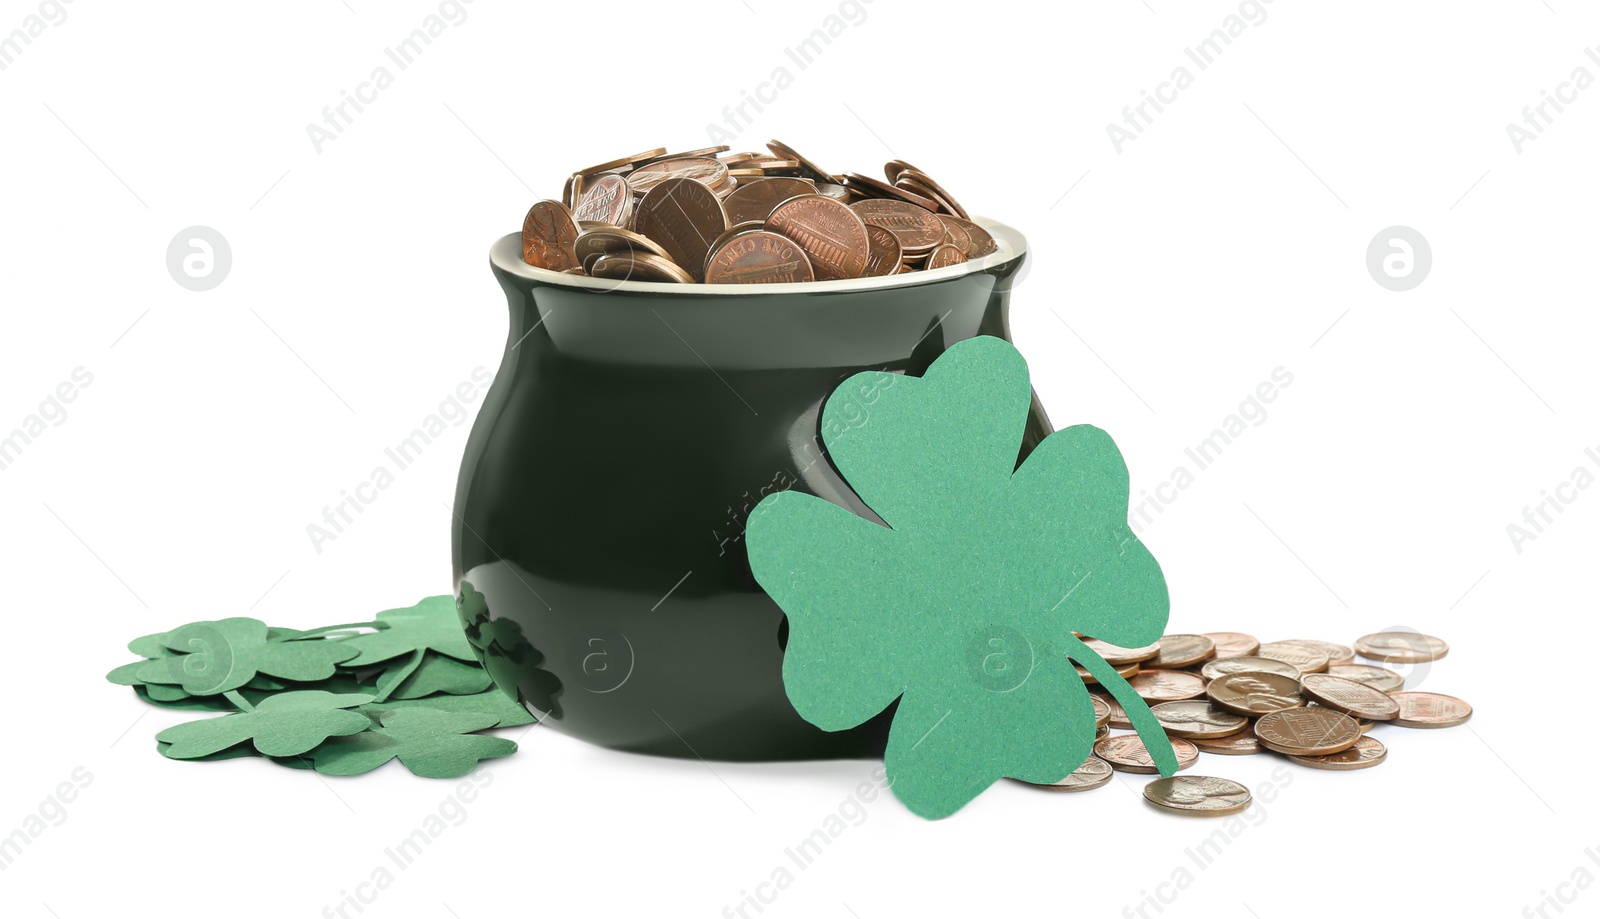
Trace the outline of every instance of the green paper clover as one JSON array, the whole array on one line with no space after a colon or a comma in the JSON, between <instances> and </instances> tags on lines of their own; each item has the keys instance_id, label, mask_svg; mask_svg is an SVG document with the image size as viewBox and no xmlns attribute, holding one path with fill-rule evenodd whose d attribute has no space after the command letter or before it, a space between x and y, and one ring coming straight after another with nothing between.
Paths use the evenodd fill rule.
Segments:
<instances>
[{"instance_id":1,"label":"green paper clover","mask_svg":"<svg viewBox=\"0 0 1600 919\"><path fill-rule=\"evenodd\" d=\"M497 688L491 688L483 692L467 695L437 695L422 699L402 699L392 698L384 702L373 702L362 707L362 711L375 720L380 720L382 715L387 711L420 708L438 711L491 715L497 720L493 727L512 727L530 724L536 720L526 709Z\"/></svg>"},{"instance_id":2,"label":"green paper clover","mask_svg":"<svg viewBox=\"0 0 1600 919\"><path fill-rule=\"evenodd\" d=\"M145 653L157 645L170 654L143 662L129 672L141 683L176 685L189 695L215 695L241 688L263 673L280 679L306 682L326 679L334 675L337 663L353 657L359 652L347 642L275 639L265 623L252 618L238 617L190 623L163 634L137 639L128 646L137 653ZM123 667L107 676L115 682L122 682Z\"/></svg>"},{"instance_id":3,"label":"green paper clover","mask_svg":"<svg viewBox=\"0 0 1600 919\"><path fill-rule=\"evenodd\" d=\"M345 638L338 642L338 646L352 649L360 654L342 662L344 666L354 668L381 663L403 655L414 654L419 651L430 651L468 662L476 661L473 650L462 630L457 616L455 600L451 595L428 596L413 607L383 611L377 614L378 631Z\"/></svg>"},{"instance_id":4,"label":"green paper clover","mask_svg":"<svg viewBox=\"0 0 1600 919\"><path fill-rule=\"evenodd\" d=\"M369 772L397 757L415 775L434 778L456 778L472 772L481 760L505 756L515 752L518 745L507 739L470 733L494 726L499 721L496 715L470 712L448 712L419 708L385 711L381 716L381 725L363 733L330 740L312 752L313 767L322 774L346 776Z\"/></svg>"},{"instance_id":5,"label":"green paper clover","mask_svg":"<svg viewBox=\"0 0 1600 919\"><path fill-rule=\"evenodd\" d=\"M464 663L449 657L426 651L419 651L403 664L385 671L376 681L378 701L390 699L417 699L437 693L456 695L480 693L491 687L491 676L475 663Z\"/></svg>"},{"instance_id":6,"label":"green paper clover","mask_svg":"<svg viewBox=\"0 0 1600 919\"><path fill-rule=\"evenodd\" d=\"M370 718L353 708L373 701L373 696L361 694L336 694L315 690L279 693L260 702L252 711L183 723L164 730L155 736L159 744L171 744L160 749L163 754L173 759L192 759L206 757L248 740L260 754L271 756L290 756L305 753L331 737L357 734L371 727Z\"/></svg>"},{"instance_id":7,"label":"green paper clover","mask_svg":"<svg viewBox=\"0 0 1600 919\"><path fill-rule=\"evenodd\" d=\"M803 718L830 732L862 724L897 700L884 766L896 796L924 818L949 816L1004 775L1040 784L1055 783L1078 767L1091 751L1095 729L1092 703L1071 662L1082 664L1124 707L1163 775L1177 771L1170 743L1142 699L1074 631L1124 646L1148 645L1164 630L1170 601L1160 567L1127 524L1129 481L1123 457L1105 431L1083 424L1049 435L1017 466L1031 395L1027 366L1011 344L982 336L952 346L921 378L871 372L854 375L837 389L824 410L821 428L832 463L884 526L820 498L793 490L771 495L758 504L748 525L748 553L754 576L788 616L789 636L782 669L787 694ZM841 394L873 392L865 408Z\"/></svg>"}]
</instances>

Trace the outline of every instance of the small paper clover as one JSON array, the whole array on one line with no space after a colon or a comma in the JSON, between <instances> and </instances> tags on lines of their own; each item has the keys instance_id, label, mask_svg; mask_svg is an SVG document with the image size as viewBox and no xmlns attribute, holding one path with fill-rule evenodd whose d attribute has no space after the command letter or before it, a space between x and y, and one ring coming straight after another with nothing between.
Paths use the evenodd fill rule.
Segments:
<instances>
[{"instance_id":1,"label":"small paper clover","mask_svg":"<svg viewBox=\"0 0 1600 919\"><path fill-rule=\"evenodd\" d=\"M457 616L455 600L451 595L428 596L413 607L389 610L376 614L378 631L342 639L338 646L358 650L360 654L342 662L347 667L362 667L387 661L400 656L428 650L467 662L475 661L473 650L462 629Z\"/></svg>"},{"instance_id":2,"label":"small paper clover","mask_svg":"<svg viewBox=\"0 0 1600 919\"><path fill-rule=\"evenodd\" d=\"M898 700L885 756L885 771L898 798L924 818L948 817L1004 775L1048 785L1074 771L1091 752L1095 729L1091 700L1071 661L1083 665L1122 704L1164 776L1177 771L1170 743L1142 700L1074 631L1124 646L1143 646L1161 636L1170 606L1161 568L1128 526L1129 472L1111 437L1097 427L1079 425L1051 434L1017 466L1031 395L1027 366L1015 348L998 338L978 337L950 347L921 378L875 372L856 374L840 386L825 407L821 426L831 462L884 526L818 497L792 490L771 495L758 504L748 526L749 559L755 577L788 616L789 636L782 669L787 695L803 718L830 732L860 725ZM865 407L839 394L870 392L875 396ZM833 417L848 410L852 424Z\"/></svg>"},{"instance_id":3,"label":"small paper clover","mask_svg":"<svg viewBox=\"0 0 1600 919\"><path fill-rule=\"evenodd\" d=\"M236 617L218 620L189 623L163 635L142 637L128 644L131 651L152 658L127 671L140 683L178 685L189 695L215 695L238 689L252 682L259 673L294 681L318 681L334 676L337 663L356 656L358 650L344 642L280 639L259 619ZM109 676L115 683L128 678L121 667ZM166 654L161 657L148 652L158 648Z\"/></svg>"},{"instance_id":4,"label":"small paper clover","mask_svg":"<svg viewBox=\"0 0 1600 919\"><path fill-rule=\"evenodd\" d=\"M469 774L481 760L509 755L517 750L515 742L502 738L477 735L471 732L493 727L499 720L495 715L469 712L448 712L419 708L387 711L381 715L381 725L363 733L331 740L316 749L312 755L314 769L326 775L348 776L369 772L397 757L415 775L434 778L454 778Z\"/></svg>"},{"instance_id":5,"label":"small paper clover","mask_svg":"<svg viewBox=\"0 0 1600 919\"><path fill-rule=\"evenodd\" d=\"M279 693L262 701L251 711L183 723L166 729L156 735L162 754L175 759L193 759L209 756L249 740L260 754L270 756L290 756L305 753L331 737L355 734L366 730L372 725L367 716L352 708L372 702L373 696L361 694L336 694L315 690Z\"/></svg>"}]
</instances>

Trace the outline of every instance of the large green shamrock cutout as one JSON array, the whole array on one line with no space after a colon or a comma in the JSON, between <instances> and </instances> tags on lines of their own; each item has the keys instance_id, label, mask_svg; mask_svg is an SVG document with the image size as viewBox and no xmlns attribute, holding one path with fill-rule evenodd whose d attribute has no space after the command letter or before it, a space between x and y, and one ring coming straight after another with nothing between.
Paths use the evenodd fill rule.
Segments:
<instances>
[{"instance_id":1,"label":"large green shamrock cutout","mask_svg":"<svg viewBox=\"0 0 1600 919\"><path fill-rule=\"evenodd\" d=\"M456 778L470 773L481 760L509 755L517 750L515 742L502 738L477 735L472 732L495 726L499 720L496 715L471 712L450 712L413 708L386 711L381 716L381 725L361 734L332 740L316 749L312 755L315 770L324 774L346 776L369 772L397 757L415 775L436 778Z\"/></svg>"},{"instance_id":2,"label":"large green shamrock cutout","mask_svg":"<svg viewBox=\"0 0 1600 919\"><path fill-rule=\"evenodd\" d=\"M189 695L214 695L238 689L255 680L258 673L293 681L321 681L334 675L338 663L357 656L358 650L346 642L293 640L253 618L237 617L189 624L158 636L146 636L130 643L129 649L151 658L128 669L121 668L109 675L114 683L134 679L139 683L177 685ZM158 656L151 651L160 651L170 656Z\"/></svg>"},{"instance_id":3,"label":"large green shamrock cutout","mask_svg":"<svg viewBox=\"0 0 1600 919\"><path fill-rule=\"evenodd\" d=\"M372 696L363 694L337 694L314 690L279 693L263 700L251 711L183 723L166 729L156 735L162 754L175 759L194 759L208 756L250 740L259 753L269 756L292 756L313 749L330 737L354 734L367 730L371 724L367 716L351 708L374 701Z\"/></svg>"},{"instance_id":4,"label":"large green shamrock cutout","mask_svg":"<svg viewBox=\"0 0 1600 919\"><path fill-rule=\"evenodd\" d=\"M1154 642L1165 626L1170 601L1160 567L1127 524L1129 478L1122 456L1106 432L1085 424L1055 432L1017 466L1031 393L1026 363L1010 343L981 336L950 347L920 379L870 371L846 379L824 409L821 428L832 463L884 526L820 498L791 490L769 496L757 506L748 524L748 554L755 577L789 617L789 637L782 670L787 694L802 717L828 731L862 724L899 698L885 755L886 773L898 798L924 818L949 816L1004 775L1040 784L1055 783L1081 765L1091 751L1095 727L1091 700L1071 661L1083 665L1122 704L1164 776L1177 771L1171 745L1144 702L1074 631L1130 647ZM869 391L877 395L866 410L838 394ZM831 417L846 409L856 416L852 425Z\"/></svg>"}]
</instances>

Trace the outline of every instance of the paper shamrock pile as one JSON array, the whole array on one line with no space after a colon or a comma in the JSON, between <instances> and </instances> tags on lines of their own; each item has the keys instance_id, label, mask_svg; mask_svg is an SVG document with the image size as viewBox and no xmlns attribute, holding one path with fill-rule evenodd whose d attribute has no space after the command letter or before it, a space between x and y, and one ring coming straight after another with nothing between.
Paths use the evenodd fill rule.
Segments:
<instances>
[{"instance_id":1,"label":"paper shamrock pile","mask_svg":"<svg viewBox=\"0 0 1600 919\"><path fill-rule=\"evenodd\" d=\"M144 700L161 706L234 712L179 724L156 734L159 752L173 759L208 760L258 754L280 763L332 775L353 775L370 771L395 758L416 775L449 779L470 773L479 761L516 752L514 741L476 733L490 728L526 725L536 720L518 700L497 688L479 662L462 624L482 629L478 598L467 588L460 613L452 596L428 597L413 607L379 612L375 620L302 631L270 627L256 619L240 617L190 623L165 633L137 637L127 647L142 659L119 667L107 674L111 683L132 686Z\"/></svg>"},{"instance_id":2,"label":"paper shamrock pile","mask_svg":"<svg viewBox=\"0 0 1600 919\"><path fill-rule=\"evenodd\" d=\"M789 617L783 676L788 696L802 717L828 731L859 726L898 700L884 762L894 793L914 812L931 819L950 815L1003 776L1046 785L1060 780L1083 763L1093 747L1095 720L1089 694L1073 663L1081 665L1123 706L1163 776L1177 771L1171 744L1144 701L1075 632L1132 648L1156 641L1166 624L1170 602L1161 568L1128 526L1129 471L1107 433L1084 424L1048 436L1017 466L1032 393L1026 363L1010 343L980 336L951 347L919 379L864 372L844 382L836 392L880 392L865 424L837 424L834 400L825 407L821 431L834 466L881 522L869 520L819 497L792 490L769 496L758 505L748 527L749 558L755 577Z\"/></svg>"}]
</instances>

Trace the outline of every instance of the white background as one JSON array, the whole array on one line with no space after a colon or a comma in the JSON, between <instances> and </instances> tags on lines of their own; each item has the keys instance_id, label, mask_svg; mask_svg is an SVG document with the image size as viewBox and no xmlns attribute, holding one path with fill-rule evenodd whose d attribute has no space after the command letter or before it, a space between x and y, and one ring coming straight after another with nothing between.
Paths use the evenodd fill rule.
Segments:
<instances>
[{"instance_id":1,"label":"white background","mask_svg":"<svg viewBox=\"0 0 1600 919\"><path fill-rule=\"evenodd\" d=\"M1505 128L1588 60L1600 17L1573 0L1454 4L1276 2L1203 73L1183 56L1237 6L1134 0L1053 7L876 0L804 71L783 54L841 8L819 0L548 4L479 0L319 154L305 131L438 7L426 0L125 4L80 0L0 72L4 170L0 431L18 424L80 366L94 381L0 476L8 656L0 677L7 713L0 835L19 827L80 766L93 780L0 876L7 916L95 917L125 899L142 911L322 916L456 789L391 767L360 780L332 781L254 761L192 766L159 758L153 733L190 715L151 708L103 680L129 638L199 618L251 614L288 627L347 621L449 589L448 509L468 424L453 429L320 554L305 531L478 366L497 367L507 319L485 252L574 167L652 146L702 147L709 123L785 65L795 79L732 143L741 150L779 136L833 169L869 172L898 155L934 174L971 208L1027 233L1034 261L1015 295L1015 335L1057 426L1091 421L1113 432L1129 461L1137 501L1280 365L1294 382L1143 534L1170 580L1172 629L1344 640L1399 623L1446 637L1454 650L1418 682L1476 705L1470 726L1433 732L1380 729L1390 761L1349 775L1302 770L1204 870L1184 855L1218 825L1154 813L1127 775L1091 795L1057 796L1002 782L952 819L928 824L884 796L758 915L873 919L916 914L1119 915L1160 894L1162 915L1333 916L1364 908L1513 917L1558 891L1592 915L1600 890L1563 887L1600 839L1584 763L1597 751L1586 723L1600 489L1584 491L1535 539L1514 548L1506 526L1595 459L1596 224L1600 87L1586 90L1519 154ZM866 762L734 766L617 754L534 728L452 827L368 905L363 916L723 915L762 883L874 767ZM1368 241L1395 223L1417 228L1433 245L1432 274L1409 293L1381 289L1364 267ZM215 227L232 243L232 273L209 293L180 289L164 265L173 234L195 224ZM1119 155L1105 126L1185 63L1195 82ZM1281 760L1206 757L1196 771L1262 784ZM5 0L0 33L21 25L38 4ZM1193 883L1161 888L1183 866Z\"/></svg>"}]
</instances>

